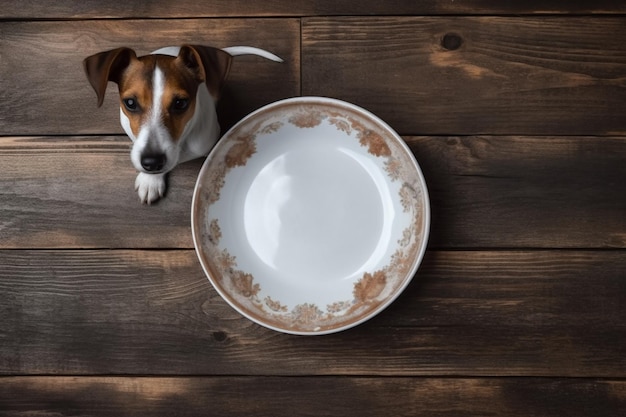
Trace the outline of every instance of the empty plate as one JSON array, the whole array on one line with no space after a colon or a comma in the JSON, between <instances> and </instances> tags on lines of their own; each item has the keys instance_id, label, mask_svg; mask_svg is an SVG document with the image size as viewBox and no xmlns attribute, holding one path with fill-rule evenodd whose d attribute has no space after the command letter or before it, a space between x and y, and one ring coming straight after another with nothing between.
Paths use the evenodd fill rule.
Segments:
<instances>
[{"instance_id":1,"label":"empty plate","mask_svg":"<svg viewBox=\"0 0 626 417\"><path fill-rule=\"evenodd\" d=\"M241 314L259 324L278 331L296 334L323 334L343 330L364 322L384 309L403 291L417 270L426 248L430 218L428 194L420 168L405 143L388 125L366 110L342 101L319 97L302 97L275 102L248 115L224 135L207 158L199 174L192 203L192 225L194 244L204 271L219 294Z\"/></svg>"}]
</instances>

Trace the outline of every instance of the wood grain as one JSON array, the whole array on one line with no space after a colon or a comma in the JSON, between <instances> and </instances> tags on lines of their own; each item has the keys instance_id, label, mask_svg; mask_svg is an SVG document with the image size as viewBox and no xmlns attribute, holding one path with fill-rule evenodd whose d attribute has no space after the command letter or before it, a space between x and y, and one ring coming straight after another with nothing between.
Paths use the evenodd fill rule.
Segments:
<instances>
[{"instance_id":1,"label":"wood grain","mask_svg":"<svg viewBox=\"0 0 626 417\"><path fill-rule=\"evenodd\" d=\"M618 137L409 137L405 138L423 169L431 200L432 222L430 248L626 248L626 195L623 191L623 180L626 176L626 139ZM0 181L0 248L192 248L190 212L193 189L202 161L198 160L177 167L170 176L168 197L153 206L141 206L133 188L135 173L129 158L129 140L121 137L0 137L0 166L4 167Z\"/></svg>"},{"instance_id":2,"label":"wood grain","mask_svg":"<svg viewBox=\"0 0 626 417\"><path fill-rule=\"evenodd\" d=\"M130 140L122 137L75 137L69 138L53 137L41 138L0 138L0 163L4 172L0 180L0 246L5 247L56 248L111 247L193 247L190 233L189 216L194 185L201 160L182 165L169 178L169 190L166 198L154 206L141 205L134 189L135 171L130 161Z\"/></svg>"},{"instance_id":3,"label":"wood grain","mask_svg":"<svg viewBox=\"0 0 626 417\"><path fill-rule=\"evenodd\" d=\"M626 100L626 45L615 40L626 38L626 18L576 18L432 17L326 18L304 18L302 26L302 85L304 95L328 95L356 103L377 114L403 135L442 134L606 135L626 133L623 105Z\"/></svg>"},{"instance_id":4,"label":"wood grain","mask_svg":"<svg viewBox=\"0 0 626 417\"><path fill-rule=\"evenodd\" d=\"M245 56L235 58L219 109L222 128L227 128L246 114L269 102L299 94L300 90L300 25L297 19L191 19L185 20L78 21L74 22L0 22L0 103L10 103L11 111L0 111L0 135L124 133L119 124L119 100L116 86L110 83L103 108L97 109L95 94L83 74L82 60L92 54L122 46L132 47L140 56L163 46L191 43L223 47L237 45L251 45L268 50L282 57L285 62L280 64L257 57Z\"/></svg>"},{"instance_id":5,"label":"wood grain","mask_svg":"<svg viewBox=\"0 0 626 417\"><path fill-rule=\"evenodd\" d=\"M37 19L140 18L164 18L265 16L354 15L403 15L458 14L518 14L522 13L541 14L577 14L586 13L609 14L626 13L626 7L620 0L568 1L565 5L560 0L535 0L504 2L496 0L458 0L453 2L432 0L423 1L401 0L366 2L351 0L310 0L306 1L278 0L255 2L240 0L214 0L208 5L204 3L190 0L180 0L174 3L162 0L151 1L129 0L122 2L111 0L83 0L79 2L68 0L60 0L44 3L40 0L31 0L19 2L9 2L0 9L0 18L11 19Z\"/></svg>"},{"instance_id":6,"label":"wood grain","mask_svg":"<svg viewBox=\"0 0 626 417\"><path fill-rule=\"evenodd\" d=\"M280 375L493 376L622 377L626 371L624 306L626 253L622 251L430 251L414 280L398 300L376 318L348 331L321 337L300 337L277 333L257 325L239 315L219 297L205 277L193 251L82 250L44 251L13 250L0 252L0 300L0 373L6 375L50 374L91 375L129 374L174 375Z\"/></svg>"},{"instance_id":7,"label":"wood grain","mask_svg":"<svg viewBox=\"0 0 626 417\"><path fill-rule=\"evenodd\" d=\"M423 170L430 193L433 219L430 246L442 247L533 247L556 248L589 247L626 248L626 199L623 182L626 177L626 141L621 137L505 137L483 136L479 137L405 137Z\"/></svg>"},{"instance_id":8,"label":"wood grain","mask_svg":"<svg viewBox=\"0 0 626 417\"><path fill-rule=\"evenodd\" d=\"M389 378L379 379L363 377L339 378L286 378L272 377L170 378L138 377L126 378L21 377L0 379L0 416L11 417L28 415L47 416L69 415L114 416L194 416L201 415L238 416L244 415L283 416L405 416L409 417L462 415L467 416L501 415L514 416L553 416L557 414L571 416L618 416L626 405L626 382L619 380L583 380L520 378L492 379L425 379Z\"/></svg>"}]
</instances>

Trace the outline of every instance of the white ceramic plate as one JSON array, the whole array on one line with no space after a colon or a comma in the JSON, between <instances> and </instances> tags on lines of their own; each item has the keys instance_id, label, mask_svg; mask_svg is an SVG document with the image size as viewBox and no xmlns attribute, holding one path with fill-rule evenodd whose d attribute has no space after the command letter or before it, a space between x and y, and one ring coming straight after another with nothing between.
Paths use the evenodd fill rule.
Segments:
<instances>
[{"instance_id":1,"label":"white ceramic plate","mask_svg":"<svg viewBox=\"0 0 626 417\"><path fill-rule=\"evenodd\" d=\"M346 102L320 97L304 97L280 101L259 109L242 120L219 141L203 165L196 184L192 206L192 225L194 244L204 271L220 295L240 313L257 323L275 330L295 334L322 334L340 331L364 322L388 306L409 283L423 257L428 236L430 217L427 190L420 168L404 142L389 126L372 114Z\"/></svg>"}]
</instances>

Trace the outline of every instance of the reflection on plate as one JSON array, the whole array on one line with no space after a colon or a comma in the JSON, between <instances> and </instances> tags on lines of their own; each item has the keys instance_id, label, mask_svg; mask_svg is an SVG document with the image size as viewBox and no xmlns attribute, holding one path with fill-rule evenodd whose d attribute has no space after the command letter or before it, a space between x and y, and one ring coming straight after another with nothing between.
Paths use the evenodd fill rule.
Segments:
<instances>
[{"instance_id":1,"label":"reflection on plate","mask_svg":"<svg viewBox=\"0 0 626 417\"><path fill-rule=\"evenodd\" d=\"M426 248L430 217L427 189L419 167L403 140L387 125L371 113L345 102L321 97L302 97L273 103L249 115L235 126L220 140L203 165L197 181L192 207L192 226L194 242L202 267L219 294L240 313L259 324L278 331L297 334L323 334L343 330L363 322L380 312L400 294L415 273Z\"/></svg>"}]
</instances>

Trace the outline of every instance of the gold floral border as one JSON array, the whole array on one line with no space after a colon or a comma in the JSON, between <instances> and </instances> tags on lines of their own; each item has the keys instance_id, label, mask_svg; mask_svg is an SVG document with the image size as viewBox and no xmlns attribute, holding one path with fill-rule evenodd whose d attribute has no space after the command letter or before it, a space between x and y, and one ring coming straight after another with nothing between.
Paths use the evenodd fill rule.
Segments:
<instances>
[{"instance_id":1,"label":"gold floral border","mask_svg":"<svg viewBox=\"0 0 626 417\"><path fill-rule=\"evenodd\" d=\"M324 103L299 104L287 122L301 129L314 128L326 120L340 131L350 135L354 133L361 146L366 147L370 154L384 159L385 170L391 181L402 181L399 193L400 201L405 213L410 213L413 221L403 230L396 252L392 255L390 263L381 269L365 273L353 286L352 299L333 302L324 309L314 303L305 303L297 305L290 310L287 306L269 296L260 299L261 287L252 274L238 269L236 257L227 250L218 248L222 233L217 218L207 221L208 207L219 200L226 176L233 168L245 166L247 162L256 152L256 139L259 134L268 134L278 131L285 123L280 120L275 120L280 108L245 129L241 126L229 134L230 147L224 151L224 157L208 172L201 195L205 210L200 213L201 235L201 246L206 252L205 260L212 264L211 276L223 289L228 288L232 291L221 291L250 316L267 325L293 332L318 332L331 330L360 321L394 295L408 279L419 255L425 230L424 219L425 200L422 191L423 186L404 147L392 140L387 140L379 132L384 129L372 122L368 124L359 113L346 108L336 109Z\"/></svg>"}]
</instances>

